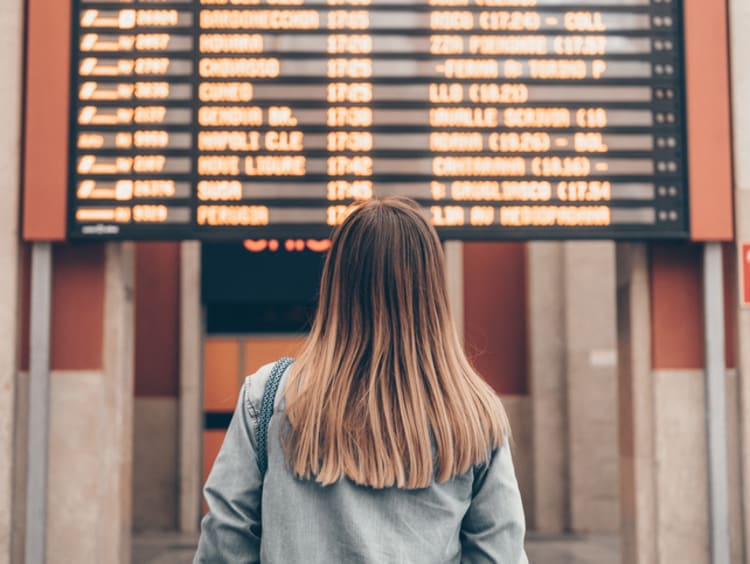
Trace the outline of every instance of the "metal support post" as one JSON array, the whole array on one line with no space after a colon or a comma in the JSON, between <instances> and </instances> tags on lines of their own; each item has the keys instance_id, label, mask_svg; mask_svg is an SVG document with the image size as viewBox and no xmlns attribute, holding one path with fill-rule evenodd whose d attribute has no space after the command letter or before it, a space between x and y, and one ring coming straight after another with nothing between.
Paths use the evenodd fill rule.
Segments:
<instances>
[{"instance_id":1,"label":"metal support post","mask_svg":"<svg viewBox=\"0 0 750 564\"><path fill-rule=\"evenodd\" d=\"M703 273L705 358L706 374L706 413L708 444L708 461L711 556L711 564L730 564L729 508L728 499L728 469L726 403L726 375L724 317L722 249L720 243L705 243L704 248Z\"/></svg>"},{"instance_id":2,"label":"metal support post","mask_svg":"<svg viewBox=\"0 0 750 564\"><path fill-rule=\"evenodd\" d=\"M50 243L35 243L32 248L30 328L30 353L28 423L27 480L27 505L25 551L25 564L44 564L46 558L49 416L50 353L51 292L52 286L52 249Z\"/></svg>"}]
</instances>

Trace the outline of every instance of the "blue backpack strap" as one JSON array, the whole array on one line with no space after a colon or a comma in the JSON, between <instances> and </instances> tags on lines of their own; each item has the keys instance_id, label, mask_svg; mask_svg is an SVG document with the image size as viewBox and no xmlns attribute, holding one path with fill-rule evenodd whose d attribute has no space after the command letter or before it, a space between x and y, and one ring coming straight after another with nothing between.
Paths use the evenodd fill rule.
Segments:
<instances>
[{"instance_id":1,"label":"blue backpack strap","mask_svg":"<svg viewBox=\"0 0 750 564\"><path fill-rule=\"evenodd\" d=\"M265 386L261 404L260 415L257 440L258 446L257 458L261 476L265 475L268 465L268 458L267 445L269 424L274 411L274 405L276 396L281 379L288 367L293 363L293 359L288 357L284 357L274 364Z\"/></svg>"}]
</instances>

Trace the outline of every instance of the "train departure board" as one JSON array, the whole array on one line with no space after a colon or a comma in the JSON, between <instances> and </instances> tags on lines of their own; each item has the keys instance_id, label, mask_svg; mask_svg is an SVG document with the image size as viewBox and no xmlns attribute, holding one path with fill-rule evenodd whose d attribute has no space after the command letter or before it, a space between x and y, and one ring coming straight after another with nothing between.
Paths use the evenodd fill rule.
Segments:
<instances>
[{"instance_id":1,"label":"train departure board","mask_svg":"<svg viewBox=\"0 0 750 564\"><path fill-rule=\"evenodd\" d=\"M78 0L74 1L69 218L69 235L79 239L230 239L276 237L325 237L345 216L351 202L398 193L418 200L443 237L450 239L570 238L680 238L688 236L686 143L683 77L682 6L678 0Z\"/></svg>"}]
</instances>

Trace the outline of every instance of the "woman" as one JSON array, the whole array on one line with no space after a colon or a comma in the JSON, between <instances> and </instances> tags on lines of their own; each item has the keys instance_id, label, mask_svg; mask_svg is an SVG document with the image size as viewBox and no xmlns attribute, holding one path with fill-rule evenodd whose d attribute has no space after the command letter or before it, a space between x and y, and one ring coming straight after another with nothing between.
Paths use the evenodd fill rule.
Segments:
<instances>
[{"instance_id":1,"label":"woman","mask_svg":"<svg viewBox=\"0 0 750 564\"><path fill-rule=\"evenodd\" d=\"M483 563L524 564L524 516L508 443L509 429L505 412L495 393L474 371L464 355L449 311L440 241L414 201L395 197L369 201L355 208L335 231L323 271L318 312L303 351L282 378L267 436L258 431L262 398L272 365L264 367L246 380L229 431L204 489L210 512L205 516L195 562L332 563ZM256 460L267 452L269 469L263 475Z\"/></svg>"}]
</instances>

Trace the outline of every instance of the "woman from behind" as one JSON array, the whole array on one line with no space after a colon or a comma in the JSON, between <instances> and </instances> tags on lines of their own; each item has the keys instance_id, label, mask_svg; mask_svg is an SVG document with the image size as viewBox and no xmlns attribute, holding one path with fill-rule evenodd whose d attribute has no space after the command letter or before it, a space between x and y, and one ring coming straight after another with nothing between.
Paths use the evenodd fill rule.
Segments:
<instances>
[{"instance_id":1,"label":"woman from behind","mask_svg":"<svg viewBox=\"0 0 750 564\"><path fill-rule=\"evenodd\" d=\"M465 357L451 318L445 284L442 251L438 237L414 201L396 197L370 201L355 207L334 233L323 271L318 311L310 334L298 359L284 372L266 438L259 426L262 399L272 366L268 365L246 380L230 428L204 490L210 511L204 519L195 562L416 564L477 563L524 564L524 515L509 449L509 427L502 405L493 390L478 376ZM256 463L267 454L267 472Z\"/></svg>"}]
</instances>

